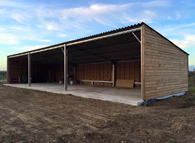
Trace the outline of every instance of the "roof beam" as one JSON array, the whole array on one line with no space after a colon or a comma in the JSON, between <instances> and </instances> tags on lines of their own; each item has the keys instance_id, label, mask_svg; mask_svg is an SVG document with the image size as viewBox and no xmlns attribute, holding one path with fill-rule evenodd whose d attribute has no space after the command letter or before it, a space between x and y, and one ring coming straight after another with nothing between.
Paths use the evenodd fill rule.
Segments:
<instances>
[{"instance_id":1,"label":"roof beam","mask_svg":"<svg viewBox=\"0 0 195 143\"><path fill-rule=\"evenodd\" d=\"M142 42L140 40L134 33L133 31L132 33L134 36L139 42L140 43Z\"/></svg>"},{"instance_id":2,"label":"roof beam","mask_svg":"<svg viewBox=\"0 0 195 143\"><path fill-rule=\"evenodd\" d=\"M79 62L69 62L72 64L78 64L76 65L81 64L88 64L101 63L111 63L111 61L110 60L106 61L96 60L91 60L93 61L85 60L87 61L82 61L78 63ZM141 60L140 56L137 56L133 58L132 57L128 58L124 58L119 60L114 59L116 60L112 60L115 62L128 61L140 61Z\"/></svg>"},{"instance_id":3,"label":"roof beam","mask_svg":"<svg viewBox=\"0 0 195 143\"><path fill-rule=\"evenodd\" d=\"M68 46L79 44L86 42L88 42L101 39L115 36L120 35L127 33L128 33L141 30L141 27L137 28L136 28L124 31L111 34L100 36L88 39L75 42L73 42L67 43L67 47Z\"/></svg>"}]
</instances>

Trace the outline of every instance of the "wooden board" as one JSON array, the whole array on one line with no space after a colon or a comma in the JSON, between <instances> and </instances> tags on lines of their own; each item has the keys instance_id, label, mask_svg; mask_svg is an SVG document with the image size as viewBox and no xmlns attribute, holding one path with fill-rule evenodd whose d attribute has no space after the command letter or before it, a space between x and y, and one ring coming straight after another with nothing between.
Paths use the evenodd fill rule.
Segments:
<instances>
[{"instance_id":1,"label":"wooden board","mask_svg":"<svg viewBox=\"0 0 195 143\"><path fill-rule=\"evenodd\" d=\"M141 61L130 61L128 62L121 62L117 63L116 70L116 80L132 80L136 82L141 82ZM135 87L140 87L138 88L142 87L139 85L135 85Z\"/></svg>"},{"instance_id":2,"label":"wooden board","mask_svg":"<svg viewBox=\"0 0 195 143\"><path fill-rule=\"evenodd\" d=\"M134 86L134 80L122 80L118 79L117 81L116 79L116 87L124 87L133 88Z\"/></svg>"}]
</instances>

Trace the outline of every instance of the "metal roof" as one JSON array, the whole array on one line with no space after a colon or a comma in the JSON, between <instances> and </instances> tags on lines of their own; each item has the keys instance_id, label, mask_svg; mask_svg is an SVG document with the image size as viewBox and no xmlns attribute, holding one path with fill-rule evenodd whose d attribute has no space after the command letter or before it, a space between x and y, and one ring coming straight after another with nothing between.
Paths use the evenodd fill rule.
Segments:
<instances>
[{"instance_id":1,"label":"metal roof","mask_svg":"<svg viewBox=\"0 0 195 143\"><path fill-rule=\"evenodd\" d=\"M137 23L139 24L136 24L129 26L113 30L97 34L81 38L65 42L49 46L34 50L32 50L25 52L15 54L7 56L9 57L17 55L21 55L26 53L26 54L30 52L40 51L46 49L47 49L58 46L62 45L76 42L80 41L94 38L107 35L117 33L124 31L125 31L141 27L142 23Z\"/></svg>"},{"instance_id":2,"label":"metal roof","mask_svg":"<svg viewBox=\"0 0 195 143\"><path fill-rule=\"evenodd\" d=\"M125 60L140 60L141 58L141 51L140 44L138 41L131 32L127 32L129 33L124 33L120 35L116 35L104 38L102 38L90 41L72 45L68 46L67 45L68 53L68 58L69 64L79 64L92 63L109 62L113 62ZM52 66L63 65L64 61L64 55L61 48L57 47L59 48L52 49L45 51L40 52L32 51L32 62L44 65ZM27 55L21 55L23 56L16 57L16 59L20 60L27 60ZM141 36L140 30L136 30L138 31L134 31L135 34L140 40ZM101 36L96 36L99 37Z\"/></svg>"},{"instance_id":3,"label":"metal roof","mask_svg":"<svg viewBox=\"0 0 195 143\"><path fill-rule=\"evenodd\" d=\"M156 31L149 26L142 22L137 24L126 27L113 30L86 37L57 44L38 49L21 53L8 56L9 58L13 58L17 56L17 59L22 59L27 58L26 55L30 52L32 55L32 61L44 64L52 65L58 65L56 64L62 65L64 60L64 57L62 52L61 47L64 47L64 44L66 44L69 51L68 55L69 57L69 63L72 64L80 64L98 62L112 62L124 60L140 60L141 58L141 52L140 43L137 41L141 38L141 34L140 30L142 25L144 24L156 32ZM177 47L182 51L187 54L188 54L173 43L169 40L157 32L157 33ZM139 39L137 40L132 33L133 30L135 34L138 38Z\"/></svg>"}]
</instances>

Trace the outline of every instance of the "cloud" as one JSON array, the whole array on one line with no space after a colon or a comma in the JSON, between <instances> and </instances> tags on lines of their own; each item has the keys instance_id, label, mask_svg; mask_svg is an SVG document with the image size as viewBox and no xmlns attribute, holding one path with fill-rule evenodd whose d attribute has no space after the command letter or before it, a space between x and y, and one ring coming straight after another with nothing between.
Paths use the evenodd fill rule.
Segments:
<instances>
[{"instance_id":1,"label":"cloud","mask_svg":"<svg viewBox=\"0 0 195 143\"><path fill-rule=\"evenodd\" d=\"M4 52L0 52L0 55L8 55L10 53Z\"/></svg>"},{"instance_id":2,"label":"cloud","mask_svg":"<svg viewBox=\"0 0 195 143\"><path fill-rule=\"evenodd\" d=\"M42 42L48 42L52 41L44 37L51 37L55 35L55 37L67 37L73 33L71 32L77 31L77 36L81 35L85 35L89 31L93 31L100 26L106 26L110 27L115 28L122 24L129 25L133 23L137 23L143 21L149 23L153 23L154 20L158 18L158 13L151 8L162 7L170 4L166 1L162 1L156 0L148 2L139 2L120 4L109 4L97 3L89 5L82 6L76 7L67 7L65 8L56 3L57 4L50 5L42 3L42 4L26 2L20 3L15 1L7 0L0 3L3 8L0 11L0 16L2 16L5 21L6 25L0 26L6 29L0 29L0 33L2 31L5 33L5 38L0 37L0 43L15 44L21 43L24 40L28 40ZM58 35L58 33L63 33L65 34ZM8 26L7 21L9 24Z\"/></svg>"},{"instance_id":3,"label":"cloud","mask_svg":"<svg viewBox=\"0 0 195 143\"><path fill-rule=\"evenodd\" d=\"M158 7L164 6L168 6L171 4L167 1L165 0L161 1L163 0L155 0L157 1L145 2L141 4L145 7L155 7L160 6Z\"/></svg>"},{"instance_id":4,"label":"cloud","mask_svg":"<svg viewBox=\"0 0 195 143\"><path fill-rule=\"evenodd\" d=\"M45 42L51 42L51 40L39 39L38 40L38 41Z\"/></svg>"},{"instance_id":5,"label":"cloud","mask_svg":"<svg viewBox=\"0 0 195 143\"><path fill-rule=\"evenodd\" d=\"M12 32L13 30L16 31L27 31L31 30L27 27L22 26L10 25L12 26L7 26L7 28L11 29ZM5 28L4 27L4 29L5 29Z\"/></svg>"},{"instance_id":6,"label":"cloud","mask_svg":"<svg viewBox=\"0 0 195 143\"><path fill-rule=\"evenodd\" d=\"M28 46L16 47L12 47L13 49L26 51L38 49L49 46L47 45L37 45L33 46Z\"/></svg>"},{"instance_id":7,"label":"cloud","mask_svg":"<svg viewBox=\"0 0 195 143\"><path fill-rule=\"evenodd\" d=\"M20 23L24 23L23 22L25 19L26 18L19 14L12 14L11 17Z\"/></svg>"},{"instance_id":8,"label":"cloud","mask_svg":"<svg viewBox=\"0 0 195 143\"><path fill-rule=\"evenodd\" d=\"M42 25L37 25L37 27L44 29L51 30L55 31L60 30L59 24L58 24L54 22L53 23L51 22L42 22Z\"/></svg>"},{"instance_id":9,"label":"cloud","mask_svg":"<svg viewBox=\"0 0 195 143\"><path fill-rule=\"evenodd\" d=\"M4 9L0 9L0 15L2 15L2 16L7 13L7 11L4 7Z\"/></svg>"},{"instance_id":10,"label":"cloud","mask_svg":"<svg viewBox=\"0 0 195 143\"><path fill-rule=\"evenodd\" d=\"M0 44L5 44L9 45L18 44L19 42L17 36L10 34L0 34Z\"/></svg>"},{"instance_id":11,"label":"cloud","mask_svg":"<svg viewBox=\"0 0 195 143\"><path fill-rule=\"evenodd\" d=\"M162 35L168 36L172 38L173 36L179 38L177 37L183 38L184 35L194 35L195 31L195 23L189 23L185 24L172 24L159 27L154 28L159 32L163 34ZM176 31L178 32L175 32Z\"/></svg>"},{"instance_id":12,"label":"cloud","mask_svg":"<svg viewBox=\"0 0 195 143\"><path fill-rule=\"evenodd\" d=\"M161 6L167 6L169 2L165 1L164 2L158 1L154 1L150 2L143 2L120 4L93 4L89 6L85 6L69 8L50 9L50 8L42 6L37 8L36 11L36 15L40 21L38 22L41 22L37 25L39 28L56 31L61 31L65 29L69 29L74 28L80 29L88 27L89 24L95 22L96 24L98 23L105 26L108 26L116 28L116 23L120 22L123 24L135 22L140 22L144 21L145 22L152 23L155 18L157 18L156 13L156 12L149 9L150 7ZM141 10L137 11L136 7L139 6ZM49 17L50 21L47 20Z\"/></svg>"},{"instance_id":13,"label":"cloud","mask_svg":"<svg viewBox=\"0 0 195 143\"><path fill-rule=\"evenodd\" d=\"M81 24L87 22L94 22L92 21L99 23L103 25L108 26L116 27L113 22L114 18L116 21L116 16L114 16L119 14L117 13L121 13L120 11L124 12L124 10L125 10L132 6L133 4L129 3L131 4L115 5L95 4L91 5L88 7L82 7L72 8L62 9L58 11L60 20L63 24L68 24L69 26L78 27L76 28L80 27Z\"/></svg>"},{"instance_id":14,"label":"cloud","mask_svg":"<svg viewBox=\"0 0 195 143\"><path fill-rule=\"evenodd\" d=\"M0 28L0 32L6 31L5 30L5 28Z\"/></svg>"},{"instance_id":15,"label":"cloud","mask_svg":"<svg viewBox=\"0 0 195 143\"><path fill-rule=\"evenodd\" d=\"M67 9L62 10L61 13L62 17L60 18L65 21L68 21L69 19L79 21L77 22L88 21L95 21L102 24L103 25L109 26L116 27L112 21L119 20L120 20L124 23L130 22L137 22L142 20L151 22L154 17L156 16L155 12L153 12L149 10L144 10L146 9L141 10L141 12L136 12L135 14L134 7L139 4L137 3L127 3L129 4L115 5L109 5L95 4L88 7L83 7ZM157 5L155 6L165 5L165 2L162 3L158 1L158 2L153 1L153 3L142 3L143 7L147 5L147 7L153 6ZM137 16L138 14L139 16L139 17ZM78 19L80 20L75 20Z\"/></svg>"},{"instance_id":16,"label":"cloud","mask_svg":"<svg viewBox=\"0 0 195 143\"><path fill-rule=\"evenodd\" d=\"M87 7L82 7L74 8L64 9L61 11L62 17L63 15L62 19L67 19L69 17L75 17L79 16L83 17L87 16L93 18L94 15L99 15L113 12L123 10L128 8L134 4L115 5L108 5L98 4L94 4Z\"/></svg>"},{"instance_id":17,"label":"cloud","mask_svg":"<svg viewBox=\"0 0 195 143\"><path fill-rule=\"evenodd\" d=\"M67 37L67 35L65 34L59 34L58 37Z\"/></svg>"},{"instance_id":18,"label":"cloud","mask_svg":"<svg viewBox=\"0 0 195 143\"><path fill-rule=\"evenodd\" d=\"M37 41L40 42L49 42L52 40L44 39L40 39L36 37L32 36L27 36L10 34L6 34L2 33L2 35L0 32L0 44L15 45L21 43L20 41L23 40Z\"/></svg>"},{"instance_id":19,"label":"cloud","mask_svg":"<svg viewBox=\"0 0 195 143\"><path fill-rule=\"evenodd\" d=\"M141 22L143 21L147 23L151 23L153 22L152 19L156 17L156 13L149 10L144 10L144 11L139 13L140 16L139 17L137 16L133 17L125 13L124 14L120 16L121 23L125 24L128 23L136 23Z\"/></svg>"},{"instance_id":20,"label":"cloud","mask_svg":"<svg viewBox=\"0 0 195 143\"><path fill-rule=\"evenodd\" d=\"M20 37L20 39L27 40L35 41L42 42L51 42L51 40L47 39L39 39L38 37L32 36L28 36L30 37Z\"/></svg>"},{"instance_id":21,"label":"cloud","mask_svg":"<svg viewBox=\"0 0 195 143\"><path fill-rule=\"evenodd\" d=\"M80 29L84 29L94 22L103 25L113 27L117 27L115 23L121 22L122 24L145 21L146 22L152 23L153 19L156 18L156 13L151 10L146 10L151 7L164 6L168 5L168 1L159 1L159 0L147 2L140 2L121 4L100 4L98 3L87 6L74 7L70 8L66 8L58 7L58 4L48 5L44 4L40 5L29 3L18 3L14 1L8 0L1 2L0 6L9 7L16 6L16 8L9 10L5 8L2 12L8 16L5 18L11 18L15 20L19 23L27 25L32 26L31 28L35 28L35 26L39 28L44 30L55 31L63 31L66 29L70 29L75 28ZM136 7L139 6L141 10L137 11Z\"/></svg>"},{"instance_id":22,"label":"cloud","mask_svg":"<svg viewBox=\"0 0 195 143\"><path fill-rule=\"evenodd\" d=\"M177 45L182 48L190 48L195 47L195 43L194 38L195 40L195 35L186 35L184 38L184 40L172 39L171 41Z\"/></svg>"},{"instance_id":23,"label":"cloud","mask_svg":"<svg viewBox=\"0 0 195 143\"><path fill-rule=\"evenodd\" d=\"M1 0L0 2L0 6L9 7L14 7L15 8L16 7L21 8L28 7L28 5L20 3L7 0Z\"/></svg>"}]
</instances>

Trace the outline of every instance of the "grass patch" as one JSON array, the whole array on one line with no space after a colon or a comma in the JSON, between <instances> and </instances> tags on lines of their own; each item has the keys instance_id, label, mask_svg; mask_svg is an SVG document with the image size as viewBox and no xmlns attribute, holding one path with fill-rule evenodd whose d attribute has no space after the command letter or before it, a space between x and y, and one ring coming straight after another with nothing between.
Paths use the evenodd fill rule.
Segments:
<instances>
[{"instance_id":1,"label":"grass patch","mask_svg":"<svg viewBox=\"0 0 195 143\"><path fill-rule=\"evenodd\" d=\"M182 100L181 103L182 107L186 107L195 105L195 95L193 95L189 97Z\"/></svg>"},{"instance_id":2,"label":"grass patch","mask_svg":"<svg viewBox=\"0 0 195 143\"><path fill-rule=\"evenodd\" d=\"M36 128L36 126L34 125L32 125L31 128Z\"/></svg>"},{"instance_id":3,"label":"grass patch","mask_svg":"<svg viewBox=\"0 0 195 143\"><path fill-rule=\"evenodd\" d=\"M82 128L86 130L90 129L85 125L82 125Z\"/></svg>"},{"instance_id":4,"label":"grass patch","mask_svg":"<svg viewBox=\"0 0 195 143\"><path fill-rule=\"evenodd\" d=\"M189 89L189 93L195 93L195 88L191 88L193 89Z\"/></svg>"},{"instance_id":5,"label":"grass patch","mask_svg":"<svg viewBox=\"0 0 195 143\"><path fill-rule=\"evenodd\" d=\"M195 86L194 81L194 77L192 76L190 77L189 78L189 86Z\"/></svg>"},{"instance_id":6,"label":"grass patch","mask_svg":"<svg viewBox=\"0 0 195 143\"><path fill-rule=\"evenodd\" d=\"M171 143L176 143L176 141L175 140L171 140Z\"/></svg>"},{"instance_id":7,"label":"grass patch","mask_svg":"<svg viewBox=\"0 0 195 143\"><path fill-rule=\"evenodd\" d=\"M194 78L192 75L189 79L189 93L195 93L195 89Z\"/></svg>"}]
</instances>

